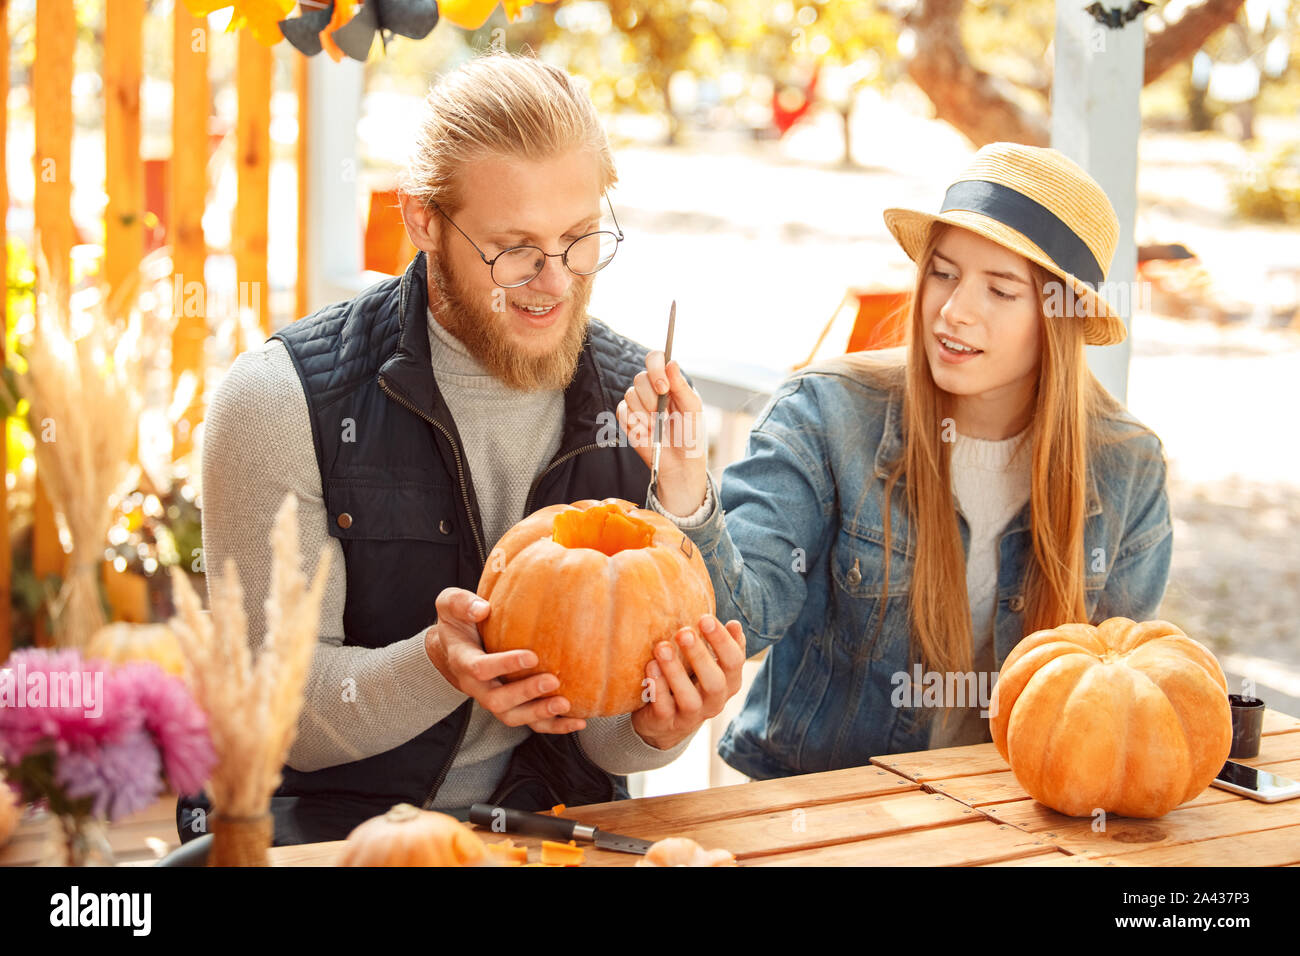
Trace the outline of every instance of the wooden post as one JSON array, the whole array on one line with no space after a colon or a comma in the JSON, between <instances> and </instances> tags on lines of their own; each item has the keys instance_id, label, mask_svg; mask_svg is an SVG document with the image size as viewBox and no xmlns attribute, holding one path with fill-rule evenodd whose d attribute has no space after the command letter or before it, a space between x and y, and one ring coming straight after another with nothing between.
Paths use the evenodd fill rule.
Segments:
<instances>
[{"instance_id":1,"label":"wooden post","mask_svg":"<svg viewBox=\"0 0 1300 956\"><path fill-rule=\"evenodd\" d=\"M12 553L10 545L7 485L7 452L0 464L0 663L7 659L12 649L12 625L11 604L12 582ZM7 123L8 69L0 71L0 209L8 211L9 203L7 176ZM9 327L7 309L8 291L0 299L0 367L6 364L5 344ZM5 276L7 289L7 230L4 217L0 215L0 276ZM0 0L0 47L9 50L9 40L7 20L8 0ZM8 421L0 423L0 447L7 449Z\"/></svg>"},{"instance_id":2,"label":"wooden post","mask_svg":"<svg viewBox=\"0 0 1300 956\"><path fill-rule=\"evenodd\" d=\"M297 232L295 298L295 319L306 316L311 310L309 304L308 252L307 244L307 221L310 192L308 137L309 119L308 111L309 87L308 58L304 56L294 56L294 75L297 98L298 128L296 155L297 185Z\"/></svg>"},{"instance_id":3,"label":"wooden post","mask_svg":"<svg viewBox=\"0 0 1300 956\"><path fill-rule=\"evenodd\" d=\"M138 267L143 254L144 174L140 146L141 136L140 97L144 0L113 0L106 5L103 59L103 74L105 97L105 148L107 204L105 219L104 275L111 303L124 306L123 296L131 296L138 283Z\"/></svg>"},{"instance_id":4,"label":"wooden post","mask_svg":"<svg viewBox=\"0 0 1300 956\"><path fill-rule=\"evenodd\" d=\"M34 217L39 241L36 253L44 259L46 283L42 291L52 298L47 307L67 309L70 289L70 251L75 238L71 213L71 147L73 132L71 85L77 25L72 0L46 0L36 7L36 57L32 68L35 130L34 170L35 178ZM33 541L33 569L38 578L66 572L66 557L59 542L53 508L38 475L35 490ZM36 643L47 645L51 637L40 616L36 623Z\"/></svg>"},{"instance_id":5,"label":"wooden post","mask_svg":"<svg viewBox=\"0 0 1300 956\"><path fill-rule=\"evenodd\" d=\"M324 56L315 56L307 64L309 93L306 114L308 204L306 216L306 279L308 287L307 312L333 301L351 298L361 289L363 236L358 219L357 185L358 171L356 124L359 118L364 80L364 65L347 58L337 63Z\"/></svg>"},{"instance_id":6,"label":"wooden post","mask_svg":"<svg viewBox=\"0 0 1300 956\"><path fill-rule=\"evenodd\" d=\"M1137 299L1135 225L1137 202L1137 164L1140 127L1139 99L1144 77L1144 30L1141 16L1114 30L1097 22L1081 2L1057 2L1051 130L1051 145L1078 163L1101 184L1116 211L1120 226L1118 243L1107 281L1106 298L1119 309L1131 334L1120 346L1086 347L1088 361L1095 375L1120 402L1126 402L1128 368L1131 351L1132 309Z\"/></svg>"},{"instance_id":7,"label":"wooden post","mask_svg":"<svg viewBox=\"0 0 1300 956\"><path fill-rule=\"evenodd\" d=\"M172 142L168 204L169 241L173 260L173 302L177 317L172 336L172 390L187 370L198 378L193 400L176 425L173 436L173 461L192 450L192 435L204 414L203 394L207 327L206 243L202 222L208 188L209 133L208 28L206 20L193 17L179 0L173 6Z\"/></svg>"},{"instance_id":8,"label":"wooden post","mask_svg":"<svg viewBox=\"0 0 1300 956\"><path fill-rule=\"evenodd\" d=\"M260 43L246 30L239 30L237 94L237 193L232 243L236 266L239 305L252 311L251 318L266 336L271 333L267 273L267 243L270 153L269 128L273 67L272 51ZM247 348L258 343L245 343Z\"/></svg>"}]
</instances>

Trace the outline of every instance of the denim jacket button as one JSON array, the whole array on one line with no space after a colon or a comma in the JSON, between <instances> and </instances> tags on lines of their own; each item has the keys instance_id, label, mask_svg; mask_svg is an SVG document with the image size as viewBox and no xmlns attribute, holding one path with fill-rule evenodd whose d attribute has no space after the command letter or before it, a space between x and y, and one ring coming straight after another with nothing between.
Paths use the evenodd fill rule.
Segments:
<instances>
[{"instance_id":1,"label":"denim jacket button","mask_svg":"<svg viewBox=\"0 0 1300 956\"><path fill-rule=\"evenodd\" d=\"M851 587L856 587L861 581L861 573L859 569L859 560L855 559L854 565L848 572L846 576L846 580Z\"/></svg>"},{"instance_id":2,"label":"denim jacket button","mask_svg":"<svg viewBox=\"0 0 1300 956\"><path fill-rule=\"evenodd\" d=\"M1019 595L1016 595L1008 600L1008 608L1013 612L1020 612L1024 609L1025 603L1023 596Z\"/></svg>"}]
</instances>

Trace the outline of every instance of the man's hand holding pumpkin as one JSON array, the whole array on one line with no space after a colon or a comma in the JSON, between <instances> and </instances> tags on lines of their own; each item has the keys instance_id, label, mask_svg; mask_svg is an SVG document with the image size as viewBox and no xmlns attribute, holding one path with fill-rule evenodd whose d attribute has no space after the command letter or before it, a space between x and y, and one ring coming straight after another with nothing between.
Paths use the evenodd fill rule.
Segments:
<instances>
[{"instance_id":1,"label":"man's hand holding pumpkin","mask_svg":"<svg viewBox=\"0 0 1300 956\"><path fill-rule=\"evenodd\" d=\"M562 734L584 729L585 720L563 717L571 703L562 696L551 696L559 687L558 677L550 673L535 674L521 679L507 680L511 675L538 665L536 654L528 649L489 654L484 651L476 625L489 615L489 603L472 592L458 588L446 588L436 599L438 621L425 632L425 647L430 660L453 686L470 697L508 726L528 726L536 732Z\"/></svg>"}]
</instances>

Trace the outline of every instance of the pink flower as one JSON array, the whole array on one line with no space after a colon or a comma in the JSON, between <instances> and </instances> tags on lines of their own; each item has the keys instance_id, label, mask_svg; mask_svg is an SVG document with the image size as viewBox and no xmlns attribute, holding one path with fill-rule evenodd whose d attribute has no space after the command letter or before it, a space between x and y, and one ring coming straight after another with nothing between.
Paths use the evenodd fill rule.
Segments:
<instances>
[{"instance_id":1,"label":"pink flower","mask_svg":"<svg viewBox=\"0 0 1300 956\"><path fill-rule=\"evenodd\" d=\"M194 700L187 686L180 678L166 674L158 665L150 662L135 662L119 667L113 674L113 679L129 687L144 716L144 726L153 737L161 752L168 779L174 789L183 794L196 794L202 789L216 760L209 736L206 715Z\"/></svg>"},{"instance_id":2,"label":"pink flower","mask_svg":"<svg viewBox=\"0 0 1300 956\"><path fill-rule=\"evenodd\" d=\"M85 749L119 738L141 723L143 716L134 697L124 696L100 661L85 662L76 650L25 649L13 652L0 675L0 759L14 766L30 753L45 747L44 741L50 741L60 756L74 749Z\"/></svg>"}]
</instances>

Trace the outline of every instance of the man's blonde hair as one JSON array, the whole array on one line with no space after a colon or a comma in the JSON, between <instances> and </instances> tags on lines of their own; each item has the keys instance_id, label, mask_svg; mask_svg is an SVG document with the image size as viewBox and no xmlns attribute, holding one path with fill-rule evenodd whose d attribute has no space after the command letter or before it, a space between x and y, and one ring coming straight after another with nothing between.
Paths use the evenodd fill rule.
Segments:
<instances>
[{"instance_id":1,"label":"man's blonde hair","mask_svg":"<svg viewBox=\"0 0 1300 956\"><path fill-rule=\"evenodd\" d=\"M428 207L434 202L450 215L460 207L462 197L457 194L457 172L486 155L538 159L586 145L598 155L602 191L618 180L607 138L589 96L570 75L535 58L495 51L476 57L439 80L427 95L416 146L401 182L402 190Z\"/></svg>"}]
</instances>

